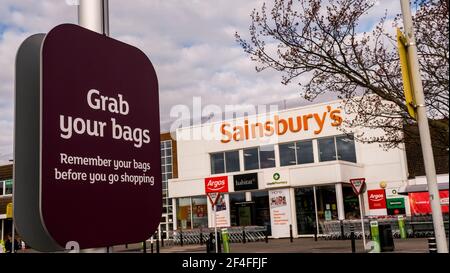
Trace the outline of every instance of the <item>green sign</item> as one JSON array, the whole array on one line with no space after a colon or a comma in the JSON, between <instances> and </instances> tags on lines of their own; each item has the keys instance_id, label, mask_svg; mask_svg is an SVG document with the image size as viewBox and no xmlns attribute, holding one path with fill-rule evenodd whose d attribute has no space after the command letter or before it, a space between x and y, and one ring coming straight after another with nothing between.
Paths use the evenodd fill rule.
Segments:
<instances>
[{"instance_id":1,"label":"green sign","mask_svg":"<svg viewBox=\"0 0 450 273\"><path fill-rule=\"evenodd\" d=\"M395 198L391 199L387 199L387 208L390 209L401 209L405 208L405 205L404 198Z\"/></svg>"},{"instance_id":2,"label":"green sign","mask_svg":"<svg viewBox=\"0 0 450 273\"><path fill-rule=\"evenodd\" d=\"M277 181L280 179L280 174L279 173L275 173L273 176L273 178L276 182Z\"/></svg>"},{"instance_id":3,"label":"green sign","mask_svg":"<svg viewBox=\"0 0 450 273\"><path fill-rule=\"evenodd\" d=\"M7 180L5 180L6 187L7 186L11 186L13 182L13 180L11 179Z\"/></svg>"}]
</instances>

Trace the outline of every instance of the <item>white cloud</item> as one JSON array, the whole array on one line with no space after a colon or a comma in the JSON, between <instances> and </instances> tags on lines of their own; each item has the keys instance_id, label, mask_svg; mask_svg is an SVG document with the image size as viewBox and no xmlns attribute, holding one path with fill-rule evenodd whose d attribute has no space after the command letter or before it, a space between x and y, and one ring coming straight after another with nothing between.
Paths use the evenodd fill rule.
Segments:
<instances>
[{"instance_id":1,"label":"white cloud","mask_svg":"<svg viewBox=\"0 0 450 273\"><path fill-rule=\"evenodd\" d=\"M169 119L170 107L177 104L192 105L192 96L202 97L202 104L261 104L291 98L298 98L299 90L297 85L283 86L280 82L280 74L273 71L255 72L255 65L237 44L234 37L236 31L248 37L249 15L254 8L259 9L264 1L258 0L245 1L235 0L133 0L129 1L117 0L110 0L110 29L112 37L139 47L150 57L158 74L160 86L160 109L162 121ZM66 0L0 0L0 161L11 159L12 153L14 62L17 48L26 37L36 32L47 32L54 26L66 22L76 23L77 8L66 4ZM383 0L367 18L367 22L381 17L385 9L399 13L398 1Z\"/></svg>"}]
</instances>

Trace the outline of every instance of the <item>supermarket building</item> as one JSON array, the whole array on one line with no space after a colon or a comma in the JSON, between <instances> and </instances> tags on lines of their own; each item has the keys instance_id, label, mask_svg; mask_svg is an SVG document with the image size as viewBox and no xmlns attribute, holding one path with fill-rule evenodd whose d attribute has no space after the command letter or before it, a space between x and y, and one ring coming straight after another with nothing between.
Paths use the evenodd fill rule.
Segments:
<instances>
[{"instance_id":1,"label":"supermarket building","mask_svg":"<svg viewBox=\"0 0 450 273\"><path fill-rule=\"evenodd\" d=\"M340 101L313 105L284 110L273 113L250 116L177 129L176 133L178 160L178 178L169 180L168 186L174 214L177 219L174 223L174 229L188 229L214 226L212 208L205 194L205 183L227 187L227 192L219 202L217 209L217 225L221 227L254 225L267 226L273 238L289 237L291 227L295 236L309 236L317 231L320 235L322 221L334 220L355 219L360 217L358 201L348 181L353 178L366 178L367 190L364 194L364 210L366 216L397 214L410 214L408 198L398 195L398 189L408 182L408 172L405 153L403 147L386 151L377 145L358 142L353 135L361 132L356 130L343 132L344 120L350 118L340 107ZM365 136L374 135L381 132L364 130ZM395 201L391 207L385 198Z\"/></svg>"}]
</instances>

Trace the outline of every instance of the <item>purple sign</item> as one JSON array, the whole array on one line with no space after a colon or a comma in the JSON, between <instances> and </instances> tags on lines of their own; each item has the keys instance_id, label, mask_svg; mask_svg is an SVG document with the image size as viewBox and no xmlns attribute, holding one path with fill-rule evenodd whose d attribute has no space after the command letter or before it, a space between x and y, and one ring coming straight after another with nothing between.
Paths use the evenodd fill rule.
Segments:
<instances>
[{"instance_id":1,"label":"purple sign","mask_svg":"<svg viewBox=\"0 0 450 273\"><path fill-rule=\"evenodd\" d=\"M52 29L45 38L42 48L41 132L41 213L46 229L51 237L63 247L69 242L77 242L82 249L145 241L154 233L160 221L162 210L162 195L160 165L160 135L158 85L156 73L150 61L143 52L132 46L75 25L63 24Z\"/></svg>"}]
</instances>

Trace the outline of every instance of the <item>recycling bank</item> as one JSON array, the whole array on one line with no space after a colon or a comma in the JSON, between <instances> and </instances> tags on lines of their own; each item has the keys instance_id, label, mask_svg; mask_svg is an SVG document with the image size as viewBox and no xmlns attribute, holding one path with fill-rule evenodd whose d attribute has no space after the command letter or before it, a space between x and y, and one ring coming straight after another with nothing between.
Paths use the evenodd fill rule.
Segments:
<instances>
[{"instance_id":1,"label":"recycling bank","mask_svg":"<svg viewBox=\"0 0 450 273\"><path fill-rule=\"evenodd\" d=\"M368 186L363 198L365 215L410 214L408 200L397 194L397 189L407 182L406 155L402 149L383 150L378 144L364 144L357 141L357 135L364 131L365 137L381 133L364 129L345 129L345 120L351 118L340 106L340 101L326 103L208 123L195 126L180 128L176 130L179 178L168 180L169 197L173 198L174 224L174 229L191 229L214 226L213 210L205 192L217 190L223 192L217 203L216 221L218 227L258 225L266 226L273 238L289 237L291 227L294 236L309 236L315 233L321 233L324 221L350 219L358 219L360 215L358 199L348 181L353 178L365 178ZM388 200L395 200L390 208Z\"/></svg>"}]
</instances>

